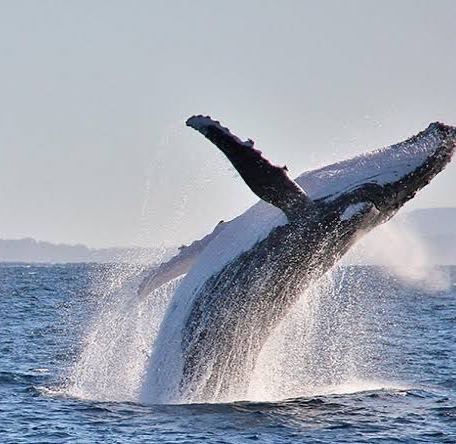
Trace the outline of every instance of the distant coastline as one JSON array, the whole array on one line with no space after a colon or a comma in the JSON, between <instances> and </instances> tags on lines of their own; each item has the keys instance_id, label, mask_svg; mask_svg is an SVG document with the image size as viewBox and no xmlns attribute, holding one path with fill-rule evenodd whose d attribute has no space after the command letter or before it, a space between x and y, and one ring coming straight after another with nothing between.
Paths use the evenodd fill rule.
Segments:
<instances>
[{"instance_id":1,"label":"distant coastline","mask_svg":"<svg viewBox=\"0 0 456 444\"><path fill-rule=\"evenodd\" d=\"M80 244L76 245L60 244L36 240L32 238L11 240L0 240L0 262L29 263L82 263L86 262L105 263L155 264L169 258L174 253L175 249L170 248L166 250L158 248L130 247L93 248ZM427 256L429 264L442 265L456 265L456 208L428 208L414 210L408 213L404 213L393 219L394 224L413 236L420 245L420 250ZM383 264L376 257L372 258L368 254L360 260L355 260L356 263L376 263ZM410 248L410 255L414 254L413 248ZM385 249L391 248L386 244Z\"/></svg>"},{"instance_id":2,"label":"distant coastline","mask_svg":"<svg viewBox=\"0 0 456 444\"><path fill-rule=\"evenodd\" d=\"M161 261L165 258L170 256L171 249L165 250L158 248L124 247L102 248L90 248L81 244L76 245L60 244L56 244L49 242L36 240L32 238L22 238L24 239L6 240L0 239L0 262L23 263L120 263L143 264L154 264Z\"/></svg>"}]
</instances>

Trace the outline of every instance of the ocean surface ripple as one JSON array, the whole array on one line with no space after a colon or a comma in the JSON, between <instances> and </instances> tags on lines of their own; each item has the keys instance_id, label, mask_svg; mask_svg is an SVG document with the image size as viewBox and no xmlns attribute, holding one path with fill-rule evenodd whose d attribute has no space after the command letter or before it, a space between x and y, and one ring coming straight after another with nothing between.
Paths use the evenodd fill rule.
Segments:
<instances>
[{"instance_id":1,"label":"ocean surface ripple","mask_svg":"<svg viewBox=\"0 0 456 444\"><path fill-rule=\"evenodd\" d=\"M78 398L68 390L72 372L85 348L84 339L95 315L107 301L100 284L117 272L112 267L86 264L74 265L44 265L2 264L0 269L0 435L3 443L201 443L243 443L253 441L268 443L308 442L315 443L456 443L456 268L447 267L438 271L448 274L448 283L443 290L407 285L373 267L349 267L344 273L363 283L354 296L348 292L341 306L356 306L356 315L349 328L343 327L349 336L369 338L369 359L359 378L349 379L309 392L306 387L293 387L295 394L286 399L266 402L245 401L222 404L144 406L133 402ZM322 356L319 366L333 365L326 361L330 348ZM322 324L331 323L331 313L327 312ZM301 371L315 370L314 365ZM135 274L130 268L126 274Z\"/></svg>"}]
</instances>

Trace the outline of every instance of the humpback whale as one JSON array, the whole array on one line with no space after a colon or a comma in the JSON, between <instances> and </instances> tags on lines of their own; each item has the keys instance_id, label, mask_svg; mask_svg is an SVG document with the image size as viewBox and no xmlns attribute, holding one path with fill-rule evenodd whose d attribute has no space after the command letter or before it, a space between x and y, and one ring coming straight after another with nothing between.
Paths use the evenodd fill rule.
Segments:
<instances>
[{"instance_id":1,"label":"humpback whale","mask_svg":"<svg viewBox=\"0 0 456 444\"><path fill-rule=\"evenodd\" d=\"M403 142L302 174L295 180L289 178L286 167L272 165L255 146L252 140L242 141L218 122L206 116L192 116L186 123L204 136L225 154L250 189L260 198L259 202L234 220L219 225L215 232L201 240L187 255L184 248L178 256L163 266L164 278L156 271L141 288L151 290L168 279L185 274L174 293L156 340L142 388L142 401L156 403L217 402L243 399L260 351L273 330L287 314L302 292L329 270L364 234L388 220L410 199L447 165L456 147L456 128L433 122L423 131Z\"/></svg>"}]
</instances>

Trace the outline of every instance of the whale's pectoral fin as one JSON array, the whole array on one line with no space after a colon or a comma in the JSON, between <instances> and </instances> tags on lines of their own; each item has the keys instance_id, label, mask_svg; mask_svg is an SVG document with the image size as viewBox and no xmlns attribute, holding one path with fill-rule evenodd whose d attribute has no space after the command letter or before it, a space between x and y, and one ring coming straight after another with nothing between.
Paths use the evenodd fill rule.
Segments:
<instances>
[{"instance_id":1,"label":"whale's pectoral fin","mask_svg":"<svg viewBox=\"0 0 456 444\"><path fill-rule=\"evenodd\" d=\"M224 153L249 187L259 198L281 209L291 219L310 204L311 200L300 186L288 176L286 167L274 166L264 157L260 151L253 148L254 142L250 139L244 142L234 135L227 129L223 127L219 123L206 116L194 116L187 120L186 124L201 133Z\"/></svg>"},{"instance_id":2,"label":"whale's pectoral fin","mask_svg":"<svg viewBox=\"0 0 456 444\"><path fill-rule=\"evenodd\" d=\"M186 246L181 246L178 253L169 260L162 263L148 272L138 287L138 294L145 296L149 294L154 290L176 278L188 272L204 249L225 227L227 223L221 220L212 232L201 239L197 240Z\"/></svg>"}]
</instances>

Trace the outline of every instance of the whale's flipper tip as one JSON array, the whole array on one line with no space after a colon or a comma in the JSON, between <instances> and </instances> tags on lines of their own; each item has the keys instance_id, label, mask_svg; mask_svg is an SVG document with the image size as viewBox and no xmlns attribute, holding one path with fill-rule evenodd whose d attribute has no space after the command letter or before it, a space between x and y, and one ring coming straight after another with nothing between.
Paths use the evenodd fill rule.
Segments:
<instances>
[{"instance_id":1,"label":"whale's flipper tip","mask_svg":"<svg viewBox=\"0 0 456 444\"><path fill-rule=\"evenodd\" d=\"M208 116L199 115L195 115L187 119L186 124L188 126L204 134L207 128L212 124L218 123L214 121Z\"/></svg>"},{"instance_id":2,"label":"whale's flipper tip","mask_svg":"<svg viewBox=\"0 0 456 444\"><path fill-rule=\"evenodd\" d=\"M211 130L216 130L223 134L227 137L231 139L235 142L248 148L252 148L254 144L254 140L248 139L247 141L243 141L232 133L229 129L221 125L219 121L213 119L209 116L199 115L195 115L186 120L186 125L194 129L202 134L207 137L207 136Z\"/></svg>"}]
</instances>

